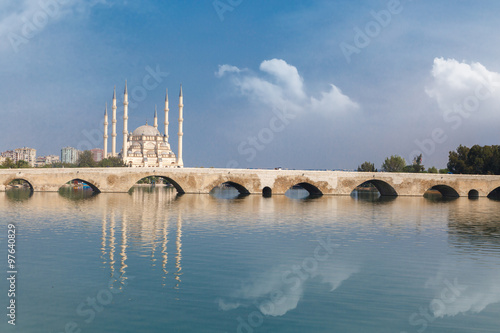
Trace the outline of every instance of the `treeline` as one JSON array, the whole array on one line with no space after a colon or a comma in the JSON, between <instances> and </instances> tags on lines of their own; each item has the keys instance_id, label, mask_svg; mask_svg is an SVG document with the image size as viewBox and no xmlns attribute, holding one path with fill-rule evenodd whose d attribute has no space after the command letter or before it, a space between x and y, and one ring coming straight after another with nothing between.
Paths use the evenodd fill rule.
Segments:
<instances>
[{"instance_id":1,"label":"treeline","mask_svg":"<svg viewBox=\"0 0 500 333\"><path fill-rule=\"evenodd\" d=\"M406 160L402 157L398 155L393 155L390 157L386 158L384 162L381 167L381 172L392 172L415 173L449 173L448 169L441 169L439 170L435 167L429 167L426 171L426 169L422 163L422 154L414 157L412 164L407 164ZM375 167L374 163L369 162L365 162L358 166L357 170L361 172L379 172Z\"/></svg>"},{"instance_id":2,"label":"treeline","mask_svg":"<svg viewBox=\"0 0 500 333\"><path fill-rule=\"evenodd\" d=\"M7 159L1 164L0 163L0 168L28 168L32 167L30 165L27 161L21 160L15 162L9 158L5 158Z\"/></svg>"},{"instance_id":3,"label":"treeline","mask_svg":"<svg viewBox=\"0 0 500 333\"><path fill-rule=\"evenodd\" d=\"M450 172L458 174L469 174L492 175L500 175L500 146L496 145L490 146L483 146L475 145L470 148L460 145L456 151L451 151L449 154L449 161L447 165Z\"/></svg>"},{"instance_id":4,"label":"treeline","mask_svg":"<svg viewBox=\"0 0 500 333\"><path fill-rule=\"evenodd\" d=\"M465 174L492 175L500 175L500 145L486 146L475 145L470 148L460 145L456 151L449 151L449 160L447 164L447 169L438 169L434 167L426 169L422 163L422 154L416 156L411 164L407 165L405 159L400 156L396 155L386 158L381 167L381 171L386 172L426 173L442 173ZM359 166L357 170L363 172L377 172L374 163L369 162L365 162Z\"/></svg>"}]
</instances>

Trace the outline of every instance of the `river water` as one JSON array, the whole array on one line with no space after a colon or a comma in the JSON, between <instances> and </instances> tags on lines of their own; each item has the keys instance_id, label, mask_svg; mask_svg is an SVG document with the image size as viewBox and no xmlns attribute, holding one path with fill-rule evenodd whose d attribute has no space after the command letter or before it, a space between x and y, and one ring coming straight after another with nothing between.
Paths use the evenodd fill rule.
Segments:
<instances>
[{"instance_id":1,"label":"river water","mask_svg":"<svg viewBox=\"0 0 500 333\"><path fill-rule=\"evenodd\" d=\"M283 196L224 199L209 195L176 195L175 189L138 187L128 194L102 194L91 196L85 194L0 192L2 270L7 278L7 226L12 223L16 228L16 326L7 323L9 285L5 278L0 283L3 313L0 332L93 332L455 332L499 332L500 321L500 202L487 199L436 200L401 197L389 200L326 196L312 199L293 199Z\"/></svg>"}]
</instances>

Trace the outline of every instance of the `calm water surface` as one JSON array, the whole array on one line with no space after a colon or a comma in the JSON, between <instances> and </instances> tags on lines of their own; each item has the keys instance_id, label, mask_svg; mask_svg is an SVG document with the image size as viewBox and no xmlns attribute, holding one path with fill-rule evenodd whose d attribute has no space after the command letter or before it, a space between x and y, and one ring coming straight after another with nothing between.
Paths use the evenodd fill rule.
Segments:
<instances>
[{"instance_id":1,"label":"calm water surface","mask_svg":"<svg viewBox=\"0 0 500 333\"><path fill-rule=\"evenodd\" d=\"M12 223L17 226L17 314L15 327L7 324L7 281L3 278L0 287L3 311L0 332L311 332L500 332L500 202L487 199L471 200L463 198L449 201L402 197L392 200L366 200L349 197L326 197L299 200L280 196L269 198L251 196L229 200L207 195L177 195L174 189L157 188L136 188L131 194L70 195L55 193L36 193L31 196L12 192L0 193L1 235L0 242L3 272L7 276L7 224Z\"/></svg>"}]
</instances>

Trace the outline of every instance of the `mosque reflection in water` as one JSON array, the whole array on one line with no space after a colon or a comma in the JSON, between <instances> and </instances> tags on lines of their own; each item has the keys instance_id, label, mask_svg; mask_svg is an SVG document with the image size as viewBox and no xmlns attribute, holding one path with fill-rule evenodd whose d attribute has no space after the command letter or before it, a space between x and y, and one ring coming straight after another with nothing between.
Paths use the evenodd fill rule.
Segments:
<instances>
[{"instance_id":1,"label":"mosque reflection in water","mask_svg":"<svg viewBox=\"0 0 500 333\"><path fill-rule=\"evenodd\" d=\"M171 214L168 209L164 210L160 207L168 207L177 197L177 192L171 188L138 187L131 190L128 195L131 200L132 205L127 205L125 209L117 209L115 204L105 205L102 220L102 239L101 248L103 264L108 264L111 277L117 274L124 285L127 278L126 271L128 267L127 262L127 250L129 246L131 235L139 239L143 245L149 245L149 258L152 266L156 266L159 259L161 261L162 285L167 287L168 265L169 255L168 251L169 237L172 237L175 242L175 269L173 273L175 281L174 289L179 289L181 284L182 268L182 211L177 209L176 216L175 235L169 236ZM93 193L88 193L82 199L93 198ZM152 195L154 199L153 204L149 201ZM157 211L161 210L164 214Z\"/></svg>"}]
</instances>

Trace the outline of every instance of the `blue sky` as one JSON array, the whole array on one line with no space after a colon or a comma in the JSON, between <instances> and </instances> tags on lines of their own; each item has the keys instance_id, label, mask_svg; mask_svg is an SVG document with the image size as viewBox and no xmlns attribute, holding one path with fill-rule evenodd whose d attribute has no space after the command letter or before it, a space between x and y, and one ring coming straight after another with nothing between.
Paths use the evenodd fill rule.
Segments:
<instances>
[{"instance_id":1,"label":"blue sky","mask_svg":"<svg viewBox=\"0 0 500 333\"><path fill-rule=\"evenodd\" d=\"M409 162L415 154L423 152L425 166L445 167L449 151L461 144L499 145L500 103L500 24L498 17L500 5L497 1L415 1L265 1L235 0L205 1L21 0L1 2L0 10L0 151L25 146L36 148L39 155L58 154L63 146L86 148L102 147L103 115L105 103L110 104L115 84L118 92L118 148L121 149L123 87L127 79L133 105L130 109L129 130L152 121L155 103L162 111L166 88L170 98L170 143L177 152L177 98L181 82L184 92L184 162L186 166L262 168L274 167L314 169L353 169L366 160L379 167L387 156L399 154ZM159 123L163 124L163 112L159 112Z\"/></svg>"}]
</instances>

